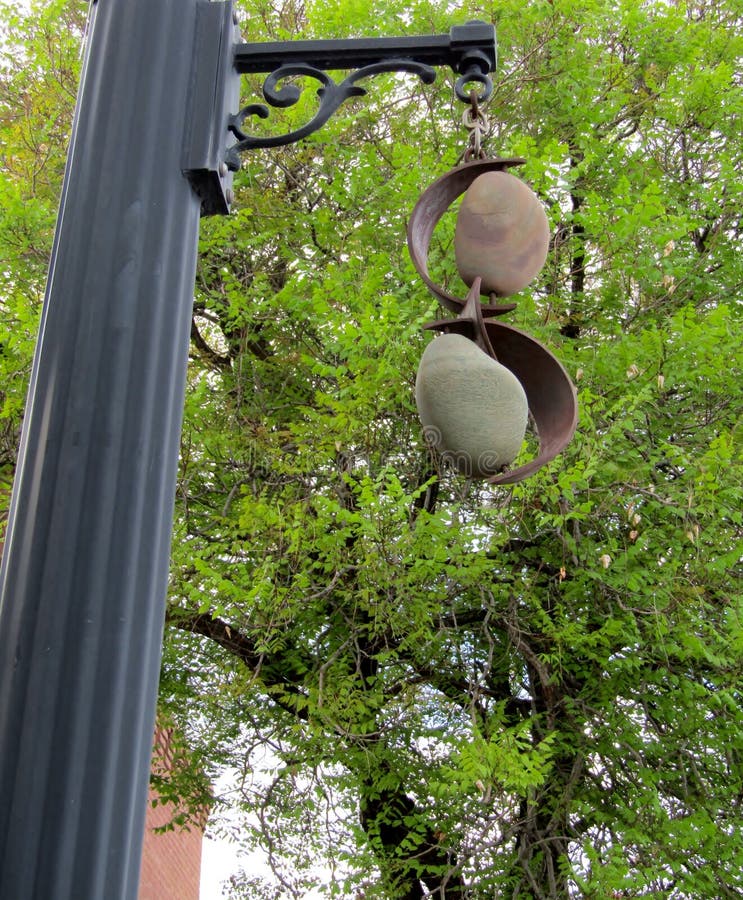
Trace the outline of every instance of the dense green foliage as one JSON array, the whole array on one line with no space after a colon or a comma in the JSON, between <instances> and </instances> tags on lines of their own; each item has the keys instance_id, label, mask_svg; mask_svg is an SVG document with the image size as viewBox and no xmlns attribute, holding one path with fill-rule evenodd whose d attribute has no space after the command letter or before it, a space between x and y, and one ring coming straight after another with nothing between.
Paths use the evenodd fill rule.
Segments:
<instances>
[{"instance_id":1,"label":"dense green foliage","mask_svg":"<svg viewBox=\"0 0 743 900\"><path fill-rule=\"evenodd\" d=\"M490 153L528 158L520 172L545 202L554 235L547 264L508 319L552 348L578 383L579 433L563 456L521 485L495 489L440 469L424 447L412 397L416 364L429 337L420 326L442 314L415 275L404 245L405 222L421 190L460 159L465 139L450 72L425 87L412 76L370 78L367 97L348 103L322 131L297 146L251 153L237 179L237 213L204 222L196 291L161 693L162 711L180 724L193 751L194 771L231 766L239 775L231 803L244 813L237 838L267 854L274 877L237 876L232 898L305 898L313 886L328 896L382 898L740 897L743 892L743 596L740 589L743 522L742 382L743 11L735 0L470 2L453 14L443 2L390 0L379 9L354 0L245 0L239 6L246 40L446 32L453 23L479 17L497 24L501 61L491 104ZM0 294L0 475L11 471L60 178L85 4L52 0L23 18L5 1L0 98L2 290ZM306 120L315 92L311 82L300 104L255 127L276 131ZM444 222L437 244L436 275L456 289L450 230ZM187 771L172 789L198 800L203 780Z\"/></svg>"}]
</instances>

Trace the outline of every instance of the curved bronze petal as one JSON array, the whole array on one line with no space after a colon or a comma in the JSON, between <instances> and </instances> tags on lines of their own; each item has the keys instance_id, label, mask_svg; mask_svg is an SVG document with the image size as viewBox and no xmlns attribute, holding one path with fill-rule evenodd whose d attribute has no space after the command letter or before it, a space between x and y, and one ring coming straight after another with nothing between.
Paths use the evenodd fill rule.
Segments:
<instances>
[{"instance_id":1,"label":"curved bronze petal","mask_svg":"<svg viewBox=\"0 0 743 900\"><path fill-rule=\"evenodd\" d=\"M516 328L494 321L485 321L484 326L499 361L517 376L526 392L529 408L539 440L539 453L534 459L519 467L488 479L491 484L505 484L517 482L526 478L552 459L568 445L576 430L578 417L577 391L562 364L542 344Z\"/></svg>"},{"instance_id":2,"label":"curved bronze petal","mask_svg":"<svg viewBox=\"0 0 743 900\"><path fill-rule=\"evenodd\" d=\"M522 158L496 158L471 161L447 172L424 191L413 210L408 226L408 247L414 266L429 289L445 307L458 314L462 309L465 301L446 292L430 278L427 264L430 241L436 225L453 202L466 191L475 178L487 171L502 171L525 162ZM492 316L513 310L517 304L483 305L483 315Z\"/></svg>"}]
</instances>

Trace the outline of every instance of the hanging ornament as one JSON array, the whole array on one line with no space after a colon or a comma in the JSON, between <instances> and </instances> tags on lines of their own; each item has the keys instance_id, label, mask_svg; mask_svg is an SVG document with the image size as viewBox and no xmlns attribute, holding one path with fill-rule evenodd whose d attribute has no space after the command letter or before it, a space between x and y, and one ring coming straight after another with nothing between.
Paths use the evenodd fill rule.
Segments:
<instances>
[{"instance_id":1,"label":"hanging ornament","mask_svg":"<svg viewBox=\"0 0 743 900\"><path fill-rule=\"evenodd\" d=\"M529 187L507 170L523 163L523 159L486 159L480 142L487 123L474 93L463 121L471 133L464 164L445 174L425 191L414 208L408 227L408 244L413 264L429 290L457 317L428 324L426 328L444 333L430 343L423 355L416 379L416 402L426 438L443 459L463 474L499 484L513 483L528 477L557 455L571 440L577 425L577 391L562 365L543 345L521 331L492 319L516 308L516 303L499 304L495 301L523 290L536 276L546 261L550 228L540 200ZM458 273L470 290L464 300L451 294L431 280L427 264L429 245L436 225L455 200L464 194L455 229L455 257ZM513 470L508 468L521 451L529 415L540 446L536 457Z\"/></svg>"}]
</instances>

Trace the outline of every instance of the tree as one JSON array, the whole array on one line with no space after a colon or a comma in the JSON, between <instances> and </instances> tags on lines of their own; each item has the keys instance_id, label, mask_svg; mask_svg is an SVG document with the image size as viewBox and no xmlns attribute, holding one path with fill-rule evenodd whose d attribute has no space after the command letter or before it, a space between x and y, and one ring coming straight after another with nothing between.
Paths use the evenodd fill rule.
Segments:
<instances>
[{"instance_id":1,"label":"tree","mask_svg":"<svg viewBox=\"0 0 743 900\"><path fill-rule=\"evenodd\" d=\"M48 3L40 6L33 17L22 14L17 3L0 3L1 30L0 35L0 142L3 172L0 176L0 225L3 286L0 295L0 360L3 375L0 389L0 493L7 492L11 483L22 413L46 275L78 76L77 57L85 14L80 4Z\"/></svg>"},{"instance_id":2,"label":"tree","mask_svg":"<svg viewBox=\"0 0 743 900\"><path fill-rule=\"evenodd\" d=\"M371 78L368 96L345 106L324 129L300 145L251 153L236 180L237 213L203 223L161 689L161 709L182 727L195 754L171 790L198 805L205 787L196 770L232 766L242 775L236 804L246 813L239 839L266 852L274 879L235 878L234 897L304 897L314 884L330 895L390 898L735 897L743 890L740 570L743 485L740 443L741 133L741 15L732 0L659 4L556 1L524 5L505 0L497 9L470 4L455 17L495 20L502 59L491 104L490 152L528 158L520 173L544 199L554 233L548 263L508 320L551 346L577 381L581 420L577 436L563 456L520 485L500 489L469 481L441 467L424 446L411 390L428 320L442 315L412 270L403 242L405 221L422 189L461 158L464 135L449 73L428 88L409 75ZM62 15L82 29L80 4L56 2L11 22L2 80L3 178L3 390L4 466L10 471L20 407L17 372L26 371L70 103L66 73L74 69L75 41L52 43ZM444 4L389 2L382 11L353 3L254 3L239 8L246 40L446 32L453 21ZM443 222L434 252L435 276L457 291L449 222ZM53 108L63 117L46 147L41 185L25 178L39 164L39 129ZM273 113L267 129L306 119L314 96L311 85L296 108Z\"/></svg>"}]
</instances>

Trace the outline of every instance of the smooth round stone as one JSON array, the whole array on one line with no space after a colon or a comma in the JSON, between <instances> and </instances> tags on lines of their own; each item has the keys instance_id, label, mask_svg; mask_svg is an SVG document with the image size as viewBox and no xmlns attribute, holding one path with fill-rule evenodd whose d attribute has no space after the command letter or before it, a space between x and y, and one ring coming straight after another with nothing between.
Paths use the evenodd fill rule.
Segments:
<instances>
[{"instance_id":1,"label":"smooth round stone","mask_svg":"<svg viewBox=\"0 0 743 900\"><path fill-rule=\"evenodd\" d=\"M528 403L523 387L511 371L487 355L472 341L461 335L449 333L436 337L427 347L421 359L416 379L415 397L420 419L428 442L461 473L473 477L489 477L498 473L515 459L523 443L528 417Z\"/></svg>"},{"instance_id":2,"label":"smooth round stone","mask_svg":"<svg viewBox=\"0 0 743 900\"><path fill-rule=\"evenodd\" d=\"M455 257L460 276L469 287L479 275L482 279L482 293L508 296L525 288L540 271L546 260L550 236L548 220L541 203L536 195L526 184L507 172L496 171L483 173L475 179L466 191L458 212L455 233Z\"/></svg>"}]
</instances>

